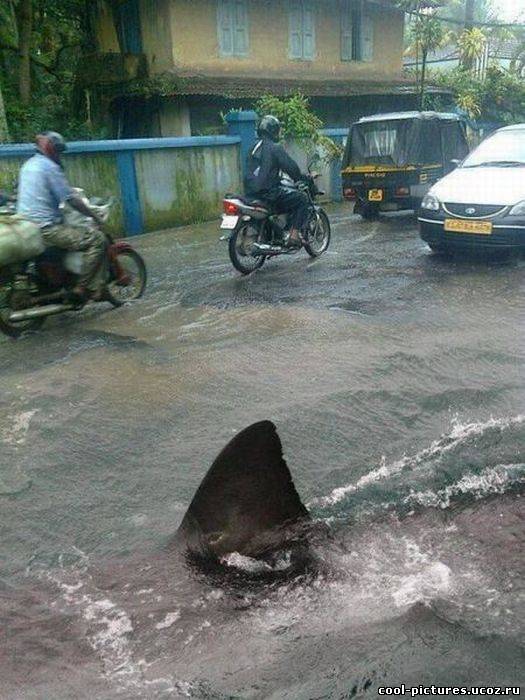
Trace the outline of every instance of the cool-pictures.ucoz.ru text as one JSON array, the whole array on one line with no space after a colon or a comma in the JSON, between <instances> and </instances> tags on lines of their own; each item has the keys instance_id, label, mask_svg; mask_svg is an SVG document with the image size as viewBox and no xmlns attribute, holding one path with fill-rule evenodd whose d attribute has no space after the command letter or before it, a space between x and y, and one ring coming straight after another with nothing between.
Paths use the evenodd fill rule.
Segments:
<instances>
[{"instance_id":1,"label":"cool-pictures.ucoz.ru text","mask_svg":"<svg viewBox=\"0 0 525 700\"><path fill-rule=\"evenodd\" d=\"M408 694L410 697L442 695L458 695L507 696L511 695L515 696L519 696L521 691L519 687L496 686L478 687L446 686L406 686L403 684L399 686L384 686L378 688L378 694L388 696L403 696Z\"/></svg>"}]
</instances>

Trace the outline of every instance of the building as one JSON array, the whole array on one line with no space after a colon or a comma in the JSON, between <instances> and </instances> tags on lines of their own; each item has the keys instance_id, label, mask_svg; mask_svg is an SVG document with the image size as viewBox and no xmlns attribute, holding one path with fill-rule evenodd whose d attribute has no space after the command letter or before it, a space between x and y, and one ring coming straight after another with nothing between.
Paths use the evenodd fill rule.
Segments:
<instances>
[{"instance_id":1,"label":"building","mask_svg":"<svg viewBox=\"0 0 525 700\"><path fill-rule=\"evenodd\" d=\"M416 100L411 84L403 75L403 47L404 13L397 8L394 0L121 0L105 3L97 18L99 51L86 66L84 84L90 93L105 94L113 116L115 134L122 137L145 136L168 136L210 133L221 128L220 114L234 108L250 108L259 96L268 93L282 96L300 91L311 99L311 104L328 127L347 126L358 117L371 112L414 108Z\"/></svg>"}]
</instances>

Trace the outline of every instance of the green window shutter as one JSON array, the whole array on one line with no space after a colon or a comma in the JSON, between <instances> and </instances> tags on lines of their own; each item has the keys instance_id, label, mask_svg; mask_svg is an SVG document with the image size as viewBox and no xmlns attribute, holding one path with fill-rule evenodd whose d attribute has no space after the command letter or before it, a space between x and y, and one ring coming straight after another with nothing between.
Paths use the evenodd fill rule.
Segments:
<instances>
[{"instance_id":1,"label":"green window shutter","mask_svg":"<svg viewBox=\"0 0 525 700\"><path fill-rule=\"evenodd\" d=\"M233 25L234 32L233 37L233 53L237 56L246 56L248 52L248 14L246 0L234 0L233 15L234 20Z\"/></svg>"},{"instance_id":2,"label":"green window shutter","mask_svg":"<svg viewBox=\"0 0 525 700\"><path fill-rule=\"evenodd\" d=\"M341 61L349 61L353 60L353 21L352 6L350 0L343 0L341 6Z\"/></svg>"},{"instance_id":3,"label":"green window shutter","mask_svg":"<svg viewBox=\"0 0 525 700\"><path fill-rule=\"evenodd\" d=\"M289 56L293 59L299 59L303 57L302 25L303 21L302 4L301 0L291 0L289 12Z\"/></svg>"},{"instance_id":4,"label":"green window shutter","mask_svg":"<svg viewBox=\"0 0 525 700\"><path fill-rule=\"evenodd\" d=\"M352 0L351 6L352 22L352 59L358 61L362 61L362 18L363 14L362 7L362 0Z\"/></svg>"},{"instance_id":5,"label":"green window shutter","mask_svg":"<svg viewBox=\"0 0 525 700\"><path fill-rule=\"evenodd\" d=\"M366 13L362 13L361 30L361 60L369 62L373 61L374 49L374 24L372 16Z\"/></svg>"},{"instance_id":6,"label":"green window shutter","mask_svg":"<svg viewBox=\"0 0 525 700\"><path fill-rule=\"evenodd\" d=\"M303 5L303 59L313 60L315 56L315 10L314 5L310 0L306 0Z\"/></svg>"},{"instance_id":7,"label":"green window shutter","mask_svg":"<svg viewBox=\"0 0 525 700\"><path fill-rule=\"evenodd\" d=\"M233 41L233 4L232 0L218 0L217 8L219 49L222 56L229 56L233 55L234 46Z\"/></svg>"}]
</instances>

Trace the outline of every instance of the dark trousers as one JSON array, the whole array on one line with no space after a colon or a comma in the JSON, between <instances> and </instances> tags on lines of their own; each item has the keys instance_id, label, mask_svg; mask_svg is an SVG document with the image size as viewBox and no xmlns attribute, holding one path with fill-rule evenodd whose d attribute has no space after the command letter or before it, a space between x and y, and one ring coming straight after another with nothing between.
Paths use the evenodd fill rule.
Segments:
<instances>
[{"instance_id":1,"label":"dark trousers","mask_svg":"<svg viewBox=\"0 0 525 700\"><path fill-rule=\"evenodd\" d=\"M297 190L289 190L284 188L275 192L268 200L276 213L288 214L288 219L290 227L303 232L308 216L309 202L308 197L305 193Z\"/></svg>"}]
</instances>

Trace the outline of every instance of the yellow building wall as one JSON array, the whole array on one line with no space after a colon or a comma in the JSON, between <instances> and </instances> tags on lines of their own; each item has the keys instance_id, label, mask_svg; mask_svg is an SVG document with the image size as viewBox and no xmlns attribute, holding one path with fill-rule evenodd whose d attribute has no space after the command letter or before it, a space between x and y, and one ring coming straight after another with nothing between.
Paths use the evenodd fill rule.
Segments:
<instances>
[{"instance_id":1,"label":"yellow building wall","mask_svg":"<svg viewBox=\"0 0 525 700\"><path fill-rule=\"evenodd\" d=\"M143 49L148 59L148 64L151 72L156 73L165 71L173 67L172 24L172 12L173 4L171 0L139 0Z\"/></svg>"},{"instance_id":2,"label":"yellow building wall","mask_svg":"<svg viewBox=\"0 0 525 700\"><path fill-rule=\"evenodd\" d=\"M289 0L248 0L249 49L246 57L224 57L220 56L217 29L217 0L140 0L141 26L143 46L151 73L158 73L168 70L208 75L222 75L287 78L336 79L393 79L402 73L403 30L404 22L401 12L368 5L368 13L373 17L374 31L374 56L371 62L342 62L340 55L341 0L323 0L315 3L315 40L316 54L313 61L289 59ZM98 35L100 50L104 52L119 52L118 42L111 11L107 5L100 11Z\"/></svg>"},{"instance_id":3,"label":"yellow building wall","mask_svg":"<svg viewBox=\"0 0 525 700\"><path fill-rule=\"evenodd\" d=\"M372 62L341 62L340 35L341 16L340 0L326 0L314 3L315 11L315 35L316 55L313 61L293 60L289 58L289 21L287 0L248 0L249 47L248 56L240 58L220 57L217 30L217 0L171 0L171 21L174 67L180 71L210 74L247 75L287 78L299 77L310 78L343 78L347 76L354 79L393 78L402 72L403 29L404 23L402 14L392 10L370 6L368 11L373 18L374 26L374 57Z\"/></svg>"}]
</instances>

